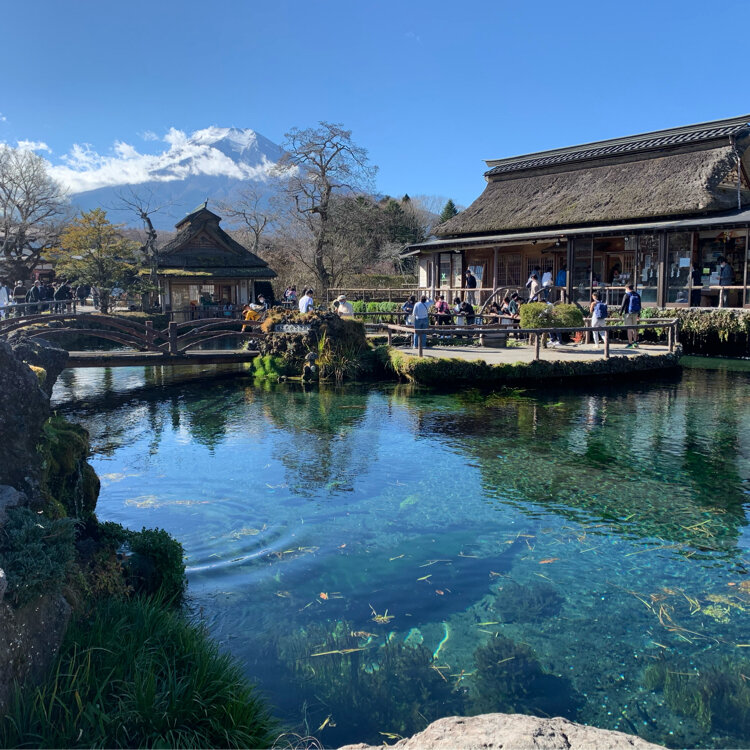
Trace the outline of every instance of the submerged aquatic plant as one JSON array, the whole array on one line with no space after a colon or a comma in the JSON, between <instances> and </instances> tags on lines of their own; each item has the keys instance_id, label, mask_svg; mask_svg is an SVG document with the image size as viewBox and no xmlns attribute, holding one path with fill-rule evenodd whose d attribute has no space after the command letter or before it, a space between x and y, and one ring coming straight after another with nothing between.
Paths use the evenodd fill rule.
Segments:
<instances>
[{"instance_id":1,"label":"submerged aquatic plant","mask_svg":"<svg viewBox=\"0 0 750 750\"><path fill-rule=\"evenodd\" d=\"M698 669L676 660L671 662L664 660L650 666L645 670L643 680L645 689L662 691L668 705L677 712L695 719L704 729L720 730L745 739L750 731L750 686L747 681L750 676L750 663L746 661L735 661L724 659L714 664Z\"/></svg>"},{"instance_id":2,"label":"submerged aquatic plant","mask_svg":"<svg viewBox=\"0 0 750 750\"><path fill-rule=\"evenodd\" d=\"M431 650L420 644L406 644L388 634L378 637L365 631L354 630L350 623L340 622L327 631L324 626L313 626L279 642L279 656L282 664L293 672L293 682L300 686L306 711L305 721L314 720L303 729L308 733L316 732L324 738L327 746L340 744L354 737L371 742L381 742L384 734L404 736L420 731L437 718L463 712L463 695L453 691L453 682L434 666Z\"/></svg>"},{"instance_id":3,"label":"submerged aquatic plant","mask_svg":"<svg viewBox=\"0 0 750 750\"><path fill-rule=\"evenodd\" d=\"M497 608L504 622L529 622L557 614L561 609L564 599L553 585L548 583L534 583L523 585L510 581L502 586L497 595Z\"/></svg>"},{"instance_id":4,"label":"submerged aquatic plant","mask_svg":"<svg viewBox=\"0 0 750 750\"><path fill-rule=\"evenodd\" d=\"M562 716L574 719L583 701L573 688L569 680L545 672L529 646L516 643L502 636L496 636L475 651L474 655L476 666L471 694L473 713L495 712L520 713L541 716Z\"/></svg>"}]
</instances>

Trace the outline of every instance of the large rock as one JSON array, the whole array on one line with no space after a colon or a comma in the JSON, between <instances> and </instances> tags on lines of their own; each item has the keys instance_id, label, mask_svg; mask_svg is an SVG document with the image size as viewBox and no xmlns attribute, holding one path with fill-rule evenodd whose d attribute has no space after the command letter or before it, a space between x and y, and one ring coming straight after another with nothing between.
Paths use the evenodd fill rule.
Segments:
<instances>
[{"instance_id":1,"label":"large rock","mask_svg":"<svg viewBox=\"0 0 750 750\"><path fill-rule=\"evenodd\" d=\"M387 747L402 750L511 750L522 748L526 750L599 750L604 747L610 750L624 750L634 748L638 750L659 750L661 746L654 745L638 737L615 731L600 729L575 723L559 717L547 719L517 714L486 714L473 717L449 717L435 721L424 730L410 738L404 739ZM346 745L342 750L367 750L374 747L363 744Z\"/></svg>"},{"instance_id":2,"label":"large rock","mask_svg":"<svg viewBox=\"0 0 750 750\"><path fill-rule=\"evenodd\" d=\"M19 332L11 335L9 339L9 343L17 357L28 364L43 368L46 372L46 377L42 386L43 390L50 396L55 382L65 367L69 356L68 352L42 339L32 339Z\"/></svg>"},{"instance_id":3,"label":"large rock","mask_svg":"<svg viewBox=\"0 0 750 750\"><path fill-rule=\"evenodd\" d=\"M37 489L39 479L40 459L36 449L43 425L49 415L49 397L40 387L37 377L28 366L18 357L7 343L0 341L0 450L0 485L8 485L24 491Z\"/></svg>"},{"instance_id":4,"label":"large rock","mask_svg":"<svg viewBox=\"0 0 750 750\"><path fill-rule=\"evenodd\" d=\"M44 676L59 649L69 621L71 608L61 594L41 596L20 609L13 609L9 604L0 602L0 716L5 712L15 682L21 683L27 680L37 685Z\"/></svg>"},{"instance_id":5,"label":"large rock","mask_svg":"<svg viewBox=\"0 0 750 750\"><path fill-rule=\"evenodd\" d=\"M14 507L18 507L28 505L28 499L25 494L10 486L6 485L0 485L0 529L7 519L7 510Z\"/></svg>"}]
</instances>

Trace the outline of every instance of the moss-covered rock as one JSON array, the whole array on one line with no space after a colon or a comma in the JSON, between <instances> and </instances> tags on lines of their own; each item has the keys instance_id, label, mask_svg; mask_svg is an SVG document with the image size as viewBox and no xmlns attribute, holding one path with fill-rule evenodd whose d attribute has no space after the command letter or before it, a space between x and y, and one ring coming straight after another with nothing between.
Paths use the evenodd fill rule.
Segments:
<instances>
[{"instance_id":1,"label":"moss-covered rock","mask_svg":"<svg viewBox=\"0 0 750 750\"><path fill-rule=\"evenodd\" d=\"M87 431L79 425L72 424L60 417L52 417L44 425L38 451L42 458L42 489L48 504L55 509L57 517L68 516L88 521L93 515L100 488L100 482L92 467L87 462L89 447L89 436Z\"/></svg>"}]
</instances>

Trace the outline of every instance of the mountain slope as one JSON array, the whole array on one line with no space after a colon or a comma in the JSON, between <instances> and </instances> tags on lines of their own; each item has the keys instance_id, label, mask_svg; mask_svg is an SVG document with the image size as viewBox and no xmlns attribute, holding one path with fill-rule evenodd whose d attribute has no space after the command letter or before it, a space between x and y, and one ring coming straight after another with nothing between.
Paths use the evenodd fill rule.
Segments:
<instances>
[{"instance_id":1,"label":"mountain slope","mask_svg":"<svg viewBox=\"0 0 750 750\"><path fill-rule=\"evenodd\" d=\"M78 168L57 168L57 178L70 185L74 207L84 210L102 207L112 212L113 221L135 224L137 219L126 211L114 211L119 205L119 195L133 192L147 198L152 206L163 205L168 207L151 217L156 229L171 229L178 220L207 198L214 208L217 202L229 199L239 189L253 187L262 192L267 189L270 171L284 153L281 147L251 129L208 127L187 136L179 131L171 131L166 140L171 146L161 154L149 155L139 154L130 147L119 143L117 156L90 158Z\"/></svg>"}]
</instances>

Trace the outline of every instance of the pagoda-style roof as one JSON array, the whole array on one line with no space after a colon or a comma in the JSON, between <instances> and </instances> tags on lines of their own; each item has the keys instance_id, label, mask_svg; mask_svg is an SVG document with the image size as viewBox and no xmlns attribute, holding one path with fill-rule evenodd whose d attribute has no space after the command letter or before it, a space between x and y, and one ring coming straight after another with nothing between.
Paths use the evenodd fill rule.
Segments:
<instances>
[{"instance_id":1,"label":"pagoda-style roof","mask_svg":"<svg viewBox=\"0 0 750 750\"><path fill-rule=\"evenodd\" d=\"M264 261L230 236L219 225L221 217L206 208L208 203L204 203L186 216L176 224L178 235L160 249L158 262L159 272L163 275L190 275L253 278L275 278L276 274Z\"/></svg>"},{"instance_id":2,"label":"pagoda-style roof","mask_svg":"<svg viewBox=\"0 0 750 750\"><path fill-rule=\"evenodd\" d=\"M439 238L522 230L562 228L629 221L703 216L737 208L738 154L741 158L740 169L742 208L750 203L750 182L746 173L750 170L750 120L747 116L705 123L503 159L488 160L487 185L482 195L465 210L436 228L435 233Z\"/></svg>"}]
</instances>

